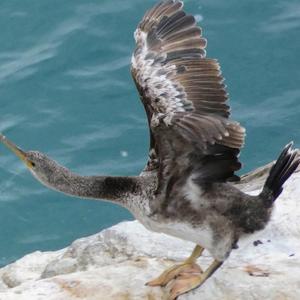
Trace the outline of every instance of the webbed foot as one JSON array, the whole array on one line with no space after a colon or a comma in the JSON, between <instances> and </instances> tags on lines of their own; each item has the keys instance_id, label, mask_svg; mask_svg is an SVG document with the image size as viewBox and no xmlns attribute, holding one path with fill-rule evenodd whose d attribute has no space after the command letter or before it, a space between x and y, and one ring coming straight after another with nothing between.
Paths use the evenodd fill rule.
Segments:
<instances>
[{"instance_id":1,"label":"webbed foot","mask_svg":"<svg viewBox=\"0 0 300 300\"><path fill-rule=\"evenodd\" d=\"M201 255L204 249L201 246L197 245L194 249L190 257L183 262L183 263L173 266L170 268L166 270L158 277L146 283L146 285L151 286L163 286L167 285L170 281L179 276L181 273L202 272L201 268L196 263L197 258Z\"/></svg>"},{"instance_id":2,"label":"webbed foot","mask_svg":"<svg viewBox=\"0 0 300 300\"><path fill-rule=\"evenodd\" d=\"M177 277L171 285L170 290L170 294L168 300L174 300L179 296L201 286L222 264L223 263L216 260L208 267L208 268L205 272L197 273L196 272L188 273L183 272Z\"/></svg>"},{"instance_id":3,"label":"webbed foot","mask_svg":"<svg viewBox=\"0 0 300 300\"><path fill-rule=\"evenodd\" d=\"M170 268L166 270L158 277L146 283L146 285L151 286L162 286L162 287L166 285L172 280L180 276L185 276L185 274L202 273L201 267L195 263L188 263L184 262L184 263L173 266Z\"/></svg>"}]
</instances>

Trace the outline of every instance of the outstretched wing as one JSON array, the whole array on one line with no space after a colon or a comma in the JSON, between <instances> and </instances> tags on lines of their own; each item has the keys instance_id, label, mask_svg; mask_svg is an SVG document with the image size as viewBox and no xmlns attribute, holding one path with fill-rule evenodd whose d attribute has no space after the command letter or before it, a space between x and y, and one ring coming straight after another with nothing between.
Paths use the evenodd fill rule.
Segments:
<instances>
[{"instance_id":1,"label":"outstretched wing","mask_svg":"<svg viewBox=\"0 0 300 300\"><path fill-rule=\"evenodd\" d=\"M210 158L212 164L207 164L207 172L213 177L221 180L225 180L233 175L240 167L237 157L240 149L244 142L245 130L236 122L229 119L230 109L226 102L228 98L218 62L214 59L206 58L206 41L202 36L201 30L197 25L194 17L185 13L182 9L183 5L181 1L175 0L167 0L159 3L145 14L135 33L135 38L137 46L132 58L132 74L138 89L148 117L151 137L150 150L155 152L161 165L165 166L176 159L186 157L188 152L193 157L197 157L201 160L204 156Z\"/></svg>"}]
</instances>

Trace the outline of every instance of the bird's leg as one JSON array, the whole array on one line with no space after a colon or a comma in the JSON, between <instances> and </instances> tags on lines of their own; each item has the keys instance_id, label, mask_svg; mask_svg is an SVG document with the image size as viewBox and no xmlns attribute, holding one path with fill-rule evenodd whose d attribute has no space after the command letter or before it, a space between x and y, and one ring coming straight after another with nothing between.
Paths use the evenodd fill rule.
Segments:
<instances>
[{"instance_id":1,"label":"bird's leg","mask_svg":"<svg viewBox=\"0 0 300 300\"><path fill-rule=\"evenodd\" d=\"M196 261L199 256L200 257L204 249L201 246L197 245L194 249L190 257L180 264L173 266L170 268L166 270L158 277L146 283L146 285L151 286L164 286L170 282L170 281L178 276L182 273L202 273L201 267L196 264Z\"/></svg>"},{"instance_id":2,"label":"bird's leg","mask_svg":"<svg viewBox=\"0 0 300 300\"><path fill-rule=\"evenodd\" d=\"M214 259L214 262L206 269L204 273L197 274L195 273L184 273L184 272L179 275L172 284L170 288L170 294L168 300L175 300L178 296L188 292L202 285L217 269L221 266L223 262L218 261Z\"/></svg>"}]
</instances>

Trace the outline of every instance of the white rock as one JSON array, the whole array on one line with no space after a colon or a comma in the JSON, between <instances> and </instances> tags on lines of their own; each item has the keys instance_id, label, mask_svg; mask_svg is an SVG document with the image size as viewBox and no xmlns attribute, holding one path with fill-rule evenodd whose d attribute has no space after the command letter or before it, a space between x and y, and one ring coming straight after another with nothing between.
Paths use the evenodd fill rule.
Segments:
<instances>
[{"instance_id":1,"label":"white rock","mask_svg":"<svg viewBox=\"0 0 300 300\"><path fill-rule=\"evenodd\" d=\"M121 223L92 236L77 240L67 248L56 252L35 252L26 256L12 264L0 269L0 300L69 300L73 299L96 300L156 300L166 299L168 287L164 288L151 288L144 285L149 279L157 276L168 266L187 257L195 245L165 235L148 232L138 221ZM288 182L283 193L276 202L276 207L271 221L266 229L239 242L239 249L233 251L230 257L224 264L203 286L179 298L181 300L200 300L239 299L243 300L264 299L275 300L284 299L295 300L300 298L300 173L296 173ZM243 189L255 193L263 181L266 171L262 170L244 178ZM211 260L208 253L204 253L203 257L198 261L205 268Z\"/></svg>"}]
</instances>

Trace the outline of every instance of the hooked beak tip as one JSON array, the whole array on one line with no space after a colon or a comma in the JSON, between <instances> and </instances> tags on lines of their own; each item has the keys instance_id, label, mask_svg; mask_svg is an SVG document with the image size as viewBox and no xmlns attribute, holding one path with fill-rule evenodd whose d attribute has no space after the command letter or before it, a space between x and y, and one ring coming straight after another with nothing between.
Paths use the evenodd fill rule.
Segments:
<instances>
[{"instance_id":1,"label":"hooked beak tip","mask_svg":"<svg viewBox=\"0 0 300 300\"><path fill-rule=\"evenodd\" d=\"M32 168L32 164L31 161L27 158L26 153L12 142L5 137L1 132L0 134L0 142L1 142L18 157L25 163L28 168Z\"/></svg>"}]
</instances>

